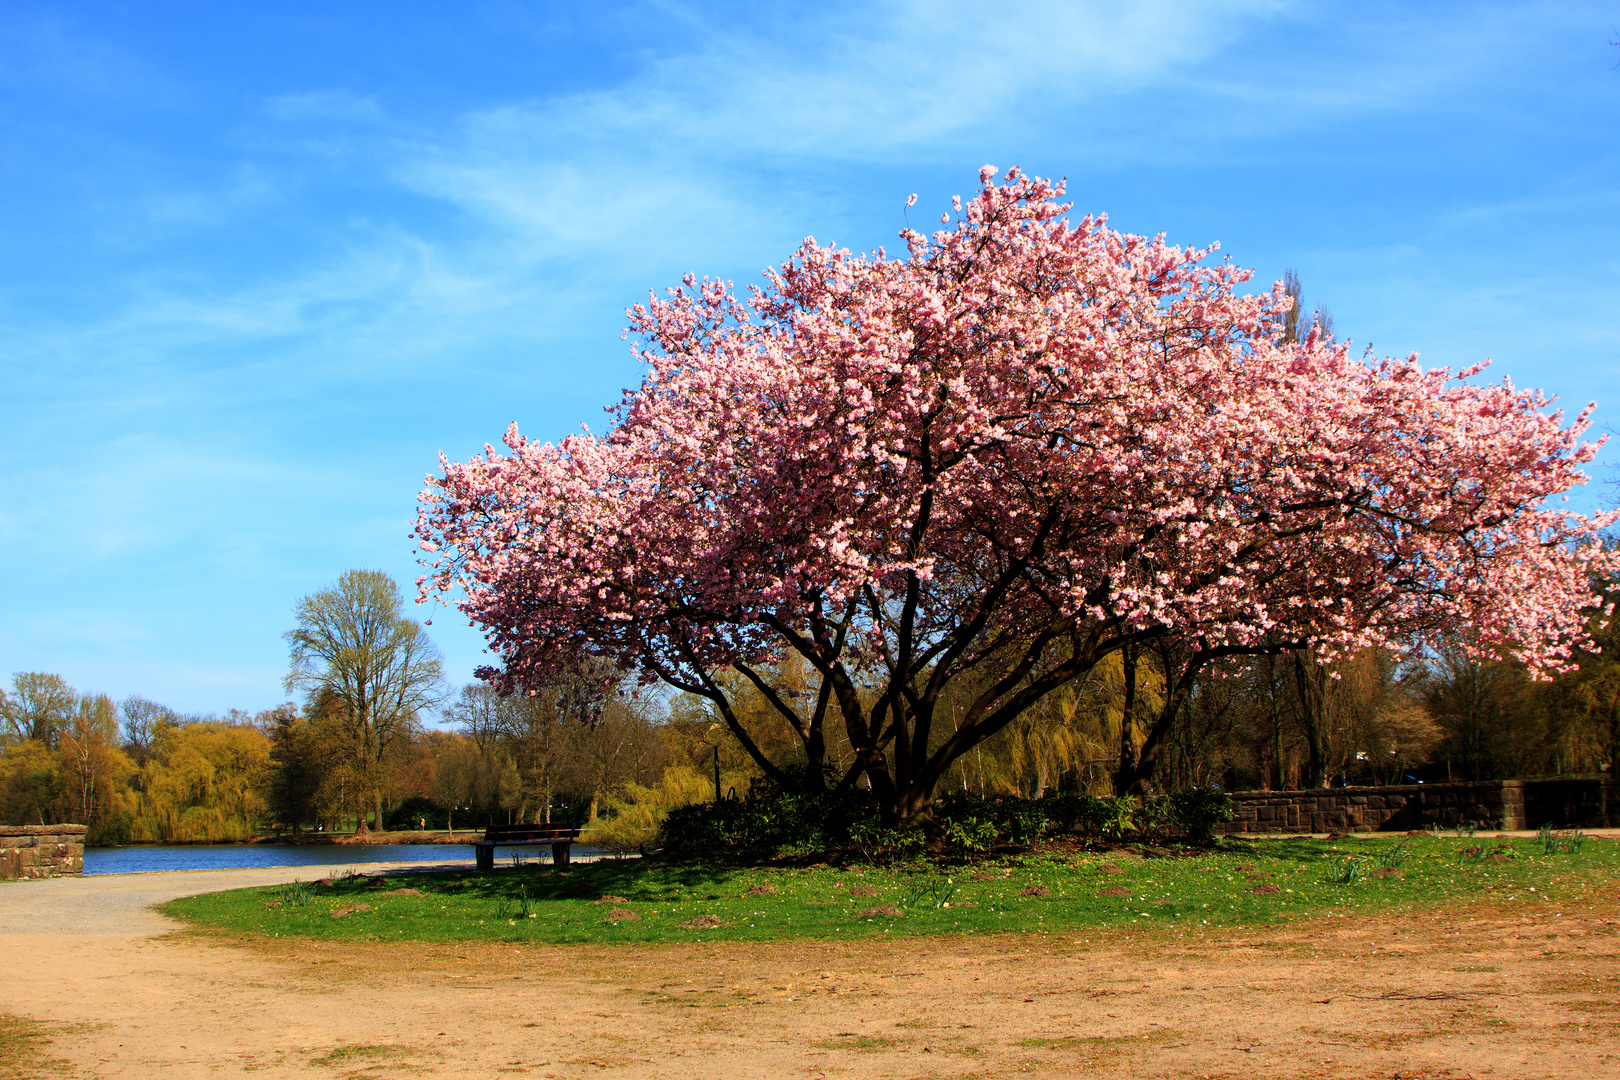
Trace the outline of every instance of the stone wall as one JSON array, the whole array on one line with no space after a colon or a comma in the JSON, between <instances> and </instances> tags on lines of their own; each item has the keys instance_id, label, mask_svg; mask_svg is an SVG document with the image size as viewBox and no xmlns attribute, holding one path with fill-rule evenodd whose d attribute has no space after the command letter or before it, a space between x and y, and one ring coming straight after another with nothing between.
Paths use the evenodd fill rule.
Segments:
<instances>
[{"instance_id":1,"label":"stone wall","mask_svg":"<svg viewBox=\"0 0 1620 1080\"><path fill-rule=\"evenodd\" d=\"M69 824L44 826L0 826L0 879L43 878L82 874L86 826Z\"/></svg>"},{"instance_id":2,"label":"stone wall","mask_svg":"<svg viewBox=\"0 0 1620 1080\"><path fill-rule=\"evenodd\" d=\"M1222 833L1316 833L1366 831L1404 831L1438 825L1449 828L1471 821L1492 829L1523 829L1528 827L1524 781L1475 782L1279 791L1233 792L1235 819L1216 828Z\"/></svg>"}]
</instances>

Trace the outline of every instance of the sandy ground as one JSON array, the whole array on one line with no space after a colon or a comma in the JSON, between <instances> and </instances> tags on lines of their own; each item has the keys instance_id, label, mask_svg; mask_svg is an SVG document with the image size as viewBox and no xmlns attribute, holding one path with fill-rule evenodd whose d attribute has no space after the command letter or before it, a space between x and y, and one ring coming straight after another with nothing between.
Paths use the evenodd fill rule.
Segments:
<instances>
[{"instance_id":1,"label":"sandy ground","mask_svg":"<svg viewBox=\"0 0 1620 1080\"><path fill-rule=\"evenodd\" d=\"M147 907L174 896L308 876L307 868L107 876L0 885L0 1013L43 1021L53 1039L22 1075L100 1077L211 1077L250 1072L267 1077L486 1077L523 1073L554 1077L969 1077L1101 1075L1125 1077L1478 1077L1620 1079L1620 897L1585 908L1557 902L1364 918L1325 918L1266 932L1094 932L1086 935L827 945L691 945L645 949L565 947L350 945L225 940L181 932Z\"/></svg>"}]
</instances>

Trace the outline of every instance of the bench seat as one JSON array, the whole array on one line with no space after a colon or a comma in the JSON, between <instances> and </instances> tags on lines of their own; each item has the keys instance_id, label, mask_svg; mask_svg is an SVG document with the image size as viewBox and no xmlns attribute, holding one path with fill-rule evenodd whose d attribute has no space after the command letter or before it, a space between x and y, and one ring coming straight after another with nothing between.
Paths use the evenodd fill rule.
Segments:
<instances>
[{"instance_id":1,"label":"bench seat","mask_svg":"<svg viewBox=\"0 0 1620 1080\"><path fill-rule=\"evenodd\" d=\"M552 848L553 866L562 867L569 865L571 845L577 840L581 829L577 826L562 826L538 824L519 824L515 825L492 825L487 827L483 839L474 842L476 866L479 871L493 871L494 848L501 846L532 846L549 844Z\"/></svg>"}]
</instances>

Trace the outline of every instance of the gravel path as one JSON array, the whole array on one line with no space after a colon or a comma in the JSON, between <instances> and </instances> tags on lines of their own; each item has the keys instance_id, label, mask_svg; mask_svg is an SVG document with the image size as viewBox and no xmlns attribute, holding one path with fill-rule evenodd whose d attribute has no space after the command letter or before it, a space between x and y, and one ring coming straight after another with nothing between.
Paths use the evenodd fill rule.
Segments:
<instances>
[{"instance_id":1,"label":"gravel path","mask_svg":"<svg viewBox=\"0 0 1620 1080\"><path fill-rule=\"evenodd\" d=\"M157 914L150 907L179 897L246 887L272 885L344 873L348 868L339 866L291 867L111 874L41 880L0 882L0 942L15 934L51 934L149 936L178 929L180 924ZM366 873L403 873L466 866L465 860L452 863L356 864L355 870Z\"/></svg>"}]
</instances>

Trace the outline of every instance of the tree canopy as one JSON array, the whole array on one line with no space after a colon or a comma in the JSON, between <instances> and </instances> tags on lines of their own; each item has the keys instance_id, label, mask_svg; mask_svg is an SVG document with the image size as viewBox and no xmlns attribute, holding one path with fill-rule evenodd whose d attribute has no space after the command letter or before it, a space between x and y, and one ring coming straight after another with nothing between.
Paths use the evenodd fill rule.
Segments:
<instances>
[{"instance_id":1,"label":"tree canopy","mask_svg":"<svg viewBox=\"0 0 1620 1080\"><path fill-rule=\"evenodd\" d=\"M422 595L444 594L484 631L502 663L479 673L505 690L539 687L589 654L708 699L766 773L780 777L733 708L725 673L738 672L796 732L816 781L828 715L842 723L862 773L896 818L923 814L951 762L1114 654L1153 648L1172 672L1135 769L1141 780L1198 673L1222 658L1312 648L1326 661L1374 646L1405 648L1466 624L1475 649L1510 653L1534 671L1561 669L1587 636L1593 577L1614 559L1591 540L1613 517L1583 518L1548 503L1585 480L1587 409L1568 427L1545 396L1400 359L1356 359L1317 326L1296 342L1283 333L1292 304L1284 286L1242 296L1249 274L1202 251L1113 231L1100 216L1069 220L1061 184L985 167L980 191L930 236L904 231L905 255L858 255L809 240L758 289L696 277L628 312L646 376L617 408L610 432L538 444L510 427L503 446L429 477L416 529L426 556ZM792 653L816 673L811 685L779 691L769 676Z\"/></svg>"},{"instance_id":2,"label":"tree canopy","mask_svg":"<svg viewBox=\"0 0 1620 1080\"><path fill-rule=\"evenodd\" d=\"M376 827L382 828L382 764L392 743L407 732L441 695L442 666L437 649L420 624L402 615L399 588L389 576L379 571L349 570L331 588L306 595L296 606L297 628L286 633L291 662L286 689L304 688L310 695L310 713L335 718L353 743L356 783L372 793Z\"/></svg>"}]
</instances>

